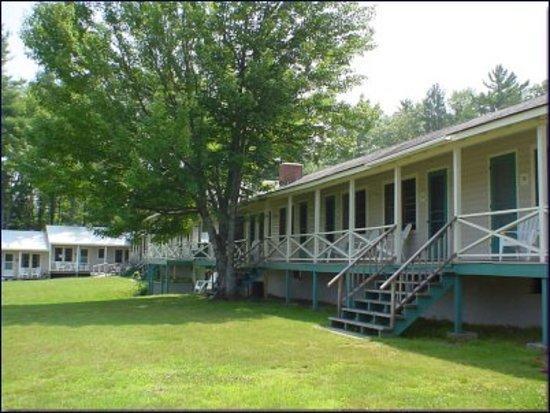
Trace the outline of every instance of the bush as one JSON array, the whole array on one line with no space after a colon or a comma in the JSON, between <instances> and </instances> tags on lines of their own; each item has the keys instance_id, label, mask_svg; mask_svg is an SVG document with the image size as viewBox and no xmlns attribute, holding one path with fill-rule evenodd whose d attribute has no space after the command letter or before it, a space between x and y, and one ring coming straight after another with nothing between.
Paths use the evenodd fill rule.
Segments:
<instances>
[{"instance_id":1,"label":"bush","mask_svg":"<svg viewBox=\"0 0 550 413\"><path fill-rule=\"evenodd\" d=\"M143 296L148 294L148 283L144 281L138 280L136 280L136 286L135 295L138 296Z\"/></svg>"}]
</instances>

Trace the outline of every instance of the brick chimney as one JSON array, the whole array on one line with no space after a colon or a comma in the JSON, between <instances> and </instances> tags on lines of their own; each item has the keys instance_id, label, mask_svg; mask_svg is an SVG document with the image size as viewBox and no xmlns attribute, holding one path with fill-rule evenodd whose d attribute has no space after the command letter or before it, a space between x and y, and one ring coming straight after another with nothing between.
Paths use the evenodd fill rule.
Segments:
<instances>
[{"instance_id":1,"label":"brick chimney","mask_svg":"<svg viewBox=\"0 0 550 413\"><path fill-rule=\"evenodd\" d=\"M302 176L302 172L303 166L299 163L290 163L284 162L279 165L279 185L284 186L289 184L301 178Z\"/></svg>"}]
</instances>

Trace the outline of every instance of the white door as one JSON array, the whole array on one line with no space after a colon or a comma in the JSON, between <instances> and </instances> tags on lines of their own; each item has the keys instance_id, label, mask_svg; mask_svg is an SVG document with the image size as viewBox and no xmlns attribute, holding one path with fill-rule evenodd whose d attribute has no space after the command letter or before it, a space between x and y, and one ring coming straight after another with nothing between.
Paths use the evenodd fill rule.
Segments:
<instances>
[{"instance_id":1,"label":"white door","mask_svg":"<svg viewBox=\"0 0 550 413\"><path fill-rule=\"evenodd\" d=\"M2 276L9 277L13 277L14 275L14 254L12 253L4 253L3 255L2 270Z\"/></svg>"}]
</instances>

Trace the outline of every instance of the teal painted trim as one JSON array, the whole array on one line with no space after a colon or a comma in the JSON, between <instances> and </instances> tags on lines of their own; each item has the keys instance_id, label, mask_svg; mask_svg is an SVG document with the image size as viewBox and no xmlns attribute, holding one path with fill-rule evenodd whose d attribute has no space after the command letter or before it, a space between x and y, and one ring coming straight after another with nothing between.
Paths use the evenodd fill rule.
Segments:
<instances>
[{"instance_id":1,"label":"teal painted trim","mask_svg":"<svg viewBox=\"0 0 550 413\"><path fill-rule=\"evenodd\" d=\"M312 306L315 311L318 307L318 289L317 285L318 281L318 276L316 272L317 271L313 271L312 276Z\"/></svg>"},{"instance_id":2,"label":"teal painted trim","mask_svg":"<svg viewBox=\"0 0 550 413\"><path fill-rule=\"evenodd\" d=\"M455 275L454 280L454 333L459 334L457 333L462 333L462 281L460 275Z\"/></svg>"},{"instance_id":3,"label":"teal painted trim","mask_svg":"<svg viewBox=\"0 0 550 413\"><path fill-rule=\"evenodd\" d=\"M549 278L541 280L541 306L542 306L541 310L542 316L542 343L546 346L548 346L548 290Z\"/></svg>"},{"instance_id":4,"label":"teal painted trim","mask_svg":"<svg viewBox=\"0 0 550 413\"><path fill-rule=\"evenodd\" d=\"M202 267L214 267L215 265L215 260L212 260L204 258L197 258L194 260L194 264L195 264Z\"/></svg>"},{"instance_id":5,"label":"teal painted trim","mask_svg":"<svg viewBox=\"0 0 550 413\"><path fill-rule=\"evenodd\" d=\"M295 262L288 262L276 261L274 262L268 262L260 263L258 267L263 269L280 270L285 270L322 273L339 273L344 267L348 265L348 262L328 263ZM372 266L366 265L356 265L357 272L367 273L370 274L373 270ZM396 265L387 266L388 270L393 272L400 267Z\"/></svg>"},{"instance_id":6,"label":"teal painted trim","mask_svg":"<svg viewBox=\"0 0 550 413\"><path fill-rule=\"evenodd\" d=\"M289 304L290 300L290 274L289 270L286 270L285 275L285 303L288 304Z\"/></svg>"},{"instance_id":7,"label":"teal painted trim","mask_svg":"<svg viewBox=\"0 0 550 413\"><path fill-rule=\"evenodd\" d=\"M547 278L547 264L539 263L456 263L451 265L451 271L461 275L472 275L481 276L485 275L490 276L527 277L534 278Z\"/></svg>"}]
</instances>

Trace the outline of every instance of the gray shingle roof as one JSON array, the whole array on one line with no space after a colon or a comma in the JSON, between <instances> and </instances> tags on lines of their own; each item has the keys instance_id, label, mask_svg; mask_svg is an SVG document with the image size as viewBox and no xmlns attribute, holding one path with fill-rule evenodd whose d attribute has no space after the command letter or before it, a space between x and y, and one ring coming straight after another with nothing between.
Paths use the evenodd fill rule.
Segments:
<instances>
[{"instance_id":1,"label":"gray shingle roof","mask_svg":"<svg viewBox=\"0 0 550 413\"><path fill-rule=\"evenodd\" d=\"M435 143L443 139L448 135L462 131L493 121L538 107L546 105L548 101L547 94L533 99L528 100L516 105L478 117L469 121L426 134L386 148L381 149L354 159L337 164L304 176L300 179L290 184L286 185L271 193L299 186L338 173L362 166L381 159L390 155L394 155L408 150L417 146L429 143Z\"/></svg>"}]
</instances>

